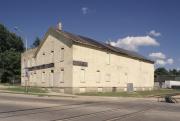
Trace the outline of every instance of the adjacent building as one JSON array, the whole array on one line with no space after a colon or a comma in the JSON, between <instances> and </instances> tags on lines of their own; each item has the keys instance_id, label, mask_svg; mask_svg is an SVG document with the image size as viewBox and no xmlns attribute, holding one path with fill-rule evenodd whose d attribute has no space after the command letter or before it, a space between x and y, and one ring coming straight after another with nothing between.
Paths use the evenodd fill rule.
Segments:
<instances>
[{"instance_id":1,"label":"adjacent building","mask_svg":"<svg viewBox=\"0 0 180 121\"><path fill-rule=\"evenodd\" d=\"M110 45L90 38L78 35L63 31L59 25L59 28L50 28L45 35L41 43L38 48L31 49L23 53L21 57L21 82L22 86L28 85L29 86L45 87L58 89L61 93L72 93L95 92L125 91L130 90L130 91L137 90L151 90L154 85L154 62L134 52L129 51L116 47Z\"/></svg>"}]
</instances>

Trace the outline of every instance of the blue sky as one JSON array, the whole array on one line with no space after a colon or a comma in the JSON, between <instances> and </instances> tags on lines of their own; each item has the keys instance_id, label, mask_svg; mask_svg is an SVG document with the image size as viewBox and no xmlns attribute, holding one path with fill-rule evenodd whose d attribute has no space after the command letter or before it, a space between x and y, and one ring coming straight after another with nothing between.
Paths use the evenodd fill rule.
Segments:
<instances>
[{"instance_id":1,"label":"blue sky","mask_svg":"<svg viewBox=\"0 0 180 121\"><path fill-rule=\"evenodd\" d=\"M42 37L50 26L55 26L60 20L63 25L63 30L93 38L97 40L107 42L105 41L111 40L112 44L115 46L121 47L135 51L156 61L157 66L164 66L168 68L180 68L180 33L180 1L178 0L31 0L27 1L23 0L0 0L0 23L4 24L12 31L14 31L14 26L18 26L23 32L24 37L25 35L28 40L28 45L30 46L36 37ZM16 33L18 34L22 35L21 33Z\"/></svg>"}]
</instances>

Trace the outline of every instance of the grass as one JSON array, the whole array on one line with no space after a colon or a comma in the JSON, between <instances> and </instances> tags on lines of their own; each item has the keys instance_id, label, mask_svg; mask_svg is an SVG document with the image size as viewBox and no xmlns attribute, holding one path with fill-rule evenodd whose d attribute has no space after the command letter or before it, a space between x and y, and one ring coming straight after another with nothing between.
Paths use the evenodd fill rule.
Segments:
<instances>
[{"instance_id":1,"label":"grass","mask_svg":"<svg viewBox=\"0 0 180 121\"><path fill-rule=\"evenodd\" d=\"M2 89L8 91L23 93L26 93L26 91L25 87L19 86L7 86L7 88ZM47 93L47 91L43 89L35 87L28 87L28 93Z\"/></svg>"},{"instance_id":2,"label":"grass","mask_svg":"<svg viewBox=\"0 0 180 121\"><path fill-rule=\"evenodd\" d=\"M128 92L102 92L94 93L96 92L92 93L83 93L78 95L89 96L103 96L118 97L147 97L158 96L162 96L168 94L176 93L180 93L180 90L166 89L158 89L160 90L145 91Z\"/></svg>"}]
</instances>

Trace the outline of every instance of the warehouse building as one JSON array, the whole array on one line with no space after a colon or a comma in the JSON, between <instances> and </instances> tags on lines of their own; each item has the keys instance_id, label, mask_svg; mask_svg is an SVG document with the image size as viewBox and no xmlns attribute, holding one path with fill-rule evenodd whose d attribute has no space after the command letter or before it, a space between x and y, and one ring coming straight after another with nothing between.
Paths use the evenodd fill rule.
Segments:
<instances>
[{"instance_id":1,"label":"warehouse building","mask_svg":"<svg viewBox=\"0 0 180 121\"><path fill-rule=\"evenodd\" d=\"M73 34L62 30L61 24L56 28L50 28L45 35L41 43L38 48L31 49L23 53L21 57L21 82L22 86L31 86L44 87L56 89L63 93L72 93L95 92L99 92L124 91L131 90L129 91L144 90L151 90L154 85L154 62L142 56L137 53L129 51L104 43L82 36Z\"/></svg>"}]
</instances>

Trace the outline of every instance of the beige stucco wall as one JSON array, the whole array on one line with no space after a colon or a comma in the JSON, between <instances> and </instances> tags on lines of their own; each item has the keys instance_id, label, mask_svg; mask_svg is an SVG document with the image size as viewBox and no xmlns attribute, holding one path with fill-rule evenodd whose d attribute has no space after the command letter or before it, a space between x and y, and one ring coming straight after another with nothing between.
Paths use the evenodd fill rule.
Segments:
<instances>
[{"instance_id":1,"label":"beige stucco wall","mask_svg":"<svg viewBox=\"0 0 180 121\"><path fill-rule=\"evenodd\" d=\"M46 39L42 46L38 52L36 57L35 58L31 57L33 56L27 55L30 56L28 59L32 64L28 67L41 65L45 64L54 63L54 67L52 68L43 69L39 70L31 71L29 73L29 84L30 86L49 87L72 87L72 49L70 41L64 40L63 36L58 39L51 35L49 35ZM64 57L63 62L61 59L61 48L64 48ZM64 69L64 74L63 78L65 79L60 78L61 69ZM26 56L22 55L22 60L25 58L27 59L27 56L25 57ZM26 84L24 83L24 78L22 78L22 85ZM51 73L51 70L55 71L53 72L55 73ZM23 63L23 60L21 65L25 65ZM23 73L23 68L25 67L22 67L22 71Z\"/></svg>"},{"instance_id":2,"label":"beige stucco wall","mask_svg":"<svg viewBox=\"0 0 180 121\"><path fill-rule=\"evenodd\" d=\"M148 87L152 88L154 83L154 65L149 63L134 59L126 57L111 53L109 55L107 52L78 45L73 45L73 60L88 62L88 67L73 66L73 87L126 87L128 82L129 83L133 83L133 84L135 88L144 87ZM82 67L85 71L84 78L85 76L84 82L81 81L82 79L81 80L83 73ZM110 76L110 80L108 82L107 78L109 78ZM110 63L108 63L109 58L110 59ZM101 72L97 72L98 69ZM110 75L109 77L105 75Z\"/></svg>"}]
</instances>

